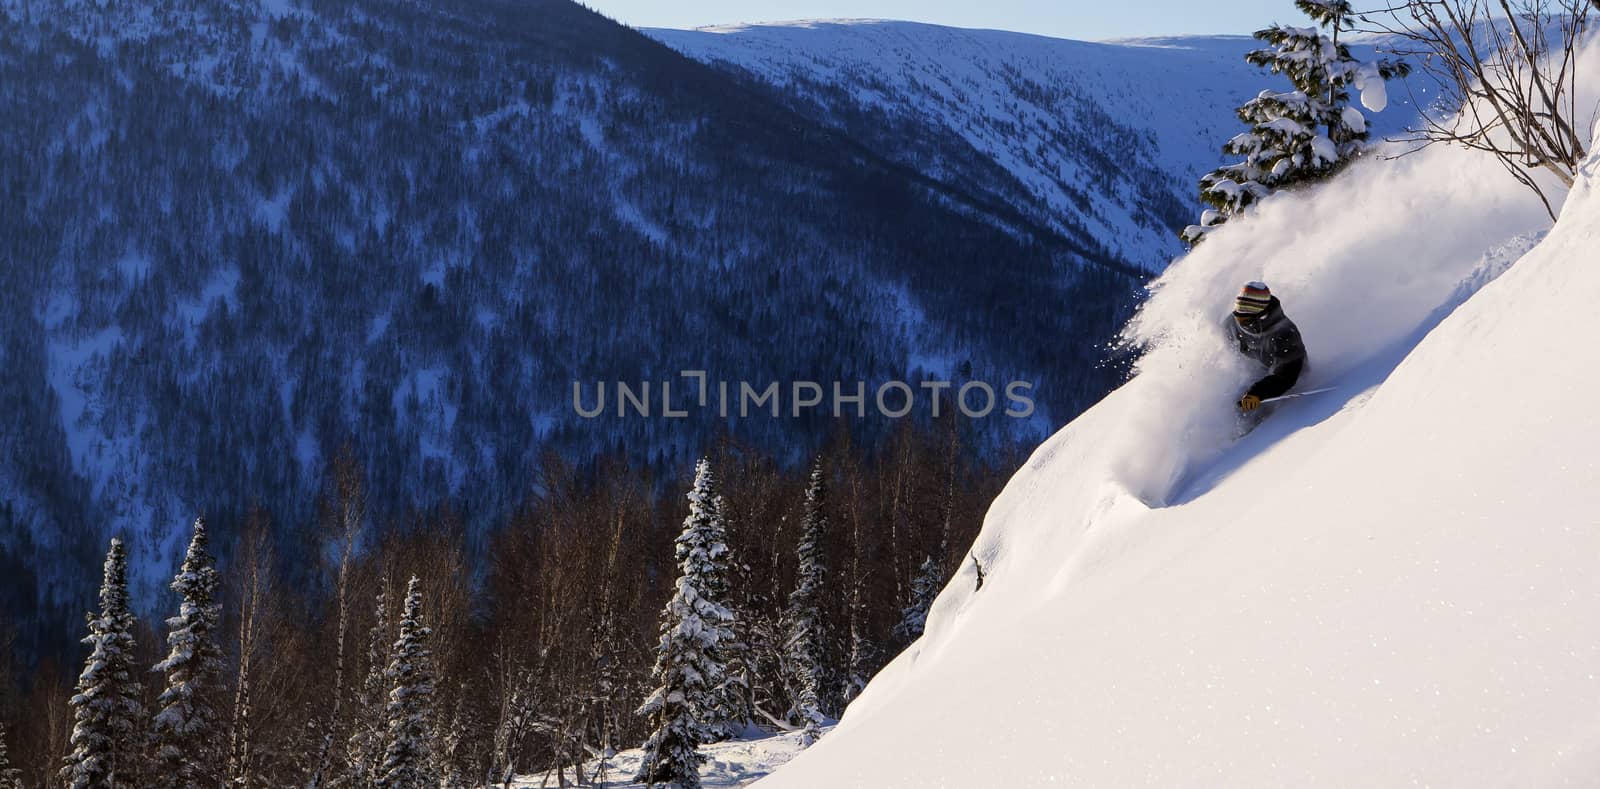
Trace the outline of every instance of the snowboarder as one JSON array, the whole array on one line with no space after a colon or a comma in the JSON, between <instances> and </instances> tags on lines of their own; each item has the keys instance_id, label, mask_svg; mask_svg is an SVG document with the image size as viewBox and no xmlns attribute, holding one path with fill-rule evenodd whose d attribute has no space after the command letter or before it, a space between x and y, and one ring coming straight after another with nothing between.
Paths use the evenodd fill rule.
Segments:
<instances>
[{"instance_id":1,"label":"snowboarder","mask_svg":"<svg viewBox=\"0 0 1600 789\"><path fill-rule=\"evenodd\" d=\"M1267 285L1258 281L1246 283L1236 300L1231 329L1240 353L1268 369L1268 374L1253 384L1237 403L1241 413L1248 414L1259 408L1264 400L1283 395L1294 386L1306 366L1306 353L1298 327L1284 314L1278 299L1272 295Z\"/></svg>"}]
</instances>

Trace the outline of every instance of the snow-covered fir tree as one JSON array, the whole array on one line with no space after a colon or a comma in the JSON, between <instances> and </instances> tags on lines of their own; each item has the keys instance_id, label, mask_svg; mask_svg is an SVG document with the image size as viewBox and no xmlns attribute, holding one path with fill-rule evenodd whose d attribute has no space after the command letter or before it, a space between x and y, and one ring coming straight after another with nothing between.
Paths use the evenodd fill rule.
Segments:
<instances>
[{"instance_id":1,"label":"snow-covered fir tree","mask_svg":"<svg viewBox=\"0 0 1600 789\"><path fill-rule=\"evenodd\" d=\"M374 785L386 789L431 789L439 784L431 746L434 722L434 680L430 645L431 630L424 622L420 578L411 576L397 633L385 677L390 687L386 712L387 736L383 762Z\"/></svg>"},{"instance_id":2,"label":"snow-covered fir tree","mask_svg":"<svg viewBox=\"0 0 1600 789\"><path fill-rule=\"evenodd\" d=\"M904 642L909 643L922 635L929 611L943 584L943 576L938 566L931 557L927 557L920 567L911 587L911 598L902 612L902 616L895 629L896 636Z\"/></svg>"},{"instance_id":3,"label":"snow-covered fir tree","mask_svg":"<svg viewBox=\"0 0 1600 789\"><path fill-rule=\"evenodd\" d=\"M22 789L21 771L12 764L9 753L5 723L0 722L0 789Z\"/></svg>"},{"instance_id":4,"label":"snow-covered fir tree","mask_svg":"<svg viewBox=\"0 0 1600 789\"><path fill-rule=\"evenodd\" d=\"M366 657L368 670L358 690L353 713L352 731L347 744L347 752L350 763L349 781L357 786L370 786L383 766L386 741L386 699L388 687L386 675L391 656L392 632L385 592L380 590L376 597L373 626L370 632Z\"/></svg>"},{"instance_id":5,"label":"snow-covered fir tree","mask_svg":"<svg viewBox=\"0 0 1600 789\"><path fill-rule=\"evenodd\" d=\"M1296 6L1316 23L1310 27L1275 25L1253 35L1270 46L1246 54L1248 62L1289 78L1290 91L1265 90L1238 109L1237 115L1250 129L1226 142L1223 151L1244 160L1220 167L1200 179L1200 197L1207 207L1198 225L1187 226L1181 235L1188 244L1198 243L1205 235L1277 189L1328 177L1359 154L1369 131L1364 114L1350 103L1352 86L1361 92L1363 105L1380 112L1387 103L1384 80L1407 73L1406 64L1385 60L1365 62L1355 58L1337 36L1352 27L1354 14L1348 0L1296 0Z\"/></svg>"},{"instance_id":6,"label":"snow-covered fir tree","mask_svg":"<svg viewBox=\"0 0 1600 789\"><path fill-rule=\"evenodd\" d=\"M699 787L698 769L704 758L697 750L708 739L717 709L717 690L723 686L725 669L719 649L730 636L731 613L712 596L714 587L725 583L726 571L720 564L728 549L721 541L722 527L709 464L704 458L696 466L695 480L688 497L691 508L674 546L679 572L674 594L662 612L661 632L653 674L656 687L637 712L651 722L651 733L643 746L644 758L635 780L689 789Z\"/></svg>"},{"instance_id":7,"label":"snow-covered fir tree","mask_svg":"<svg viewBox=\"0 0 1600 789\"><path fill-rule=\"evenodd\" d=\"M728 609L732 617L728 637L730 643L725 655L723 680L718 689L712 717L712 742L739 737L755 719L753 685L755 670L750 623L742 609L729 605Z\"/></svg>"},{"instance_id":8,"label":"snow-covered fir tree","mask_svg":"<svg viewBox=\"0 0 1600 789\"><path fill-rule=\"evenodd\" d=\"M180 598L178 615L165 620L169 628L167 657L153 668L166 674L166 685L158 699L158 711L154 718L155 761L153 765L155 785L170 787L195 787L220 783L222 731L216 705L221 688L223 659L218 637L221 609L218 597L219 579L203 520L197 518L185 558L170 587Z\"/></svg>"},{"instance_id":9,"label":"snow-covered fir tree","mask_svg":"<svg viewBox=\"0 0 1600 789\"><path fill-rule=\"evenodd\" d=\"M707 543L722 547L710 557L706 589L708 598L729 612L715 652L722 665L720 682L712 689L713 696L707 724L708 743L737 737L747 726L752 716L748 671L748 647L732 603L729 577L733 557L727 545L727 506L724 498L717 493L712 499ZM707 466L707 488L714 491L714 481Z\"/></svg>"},{"instance_id":10,"label":"snow-covered fir tree","mask_svg":"<svg viewBox=\"0 0 1600 789\"><path fill-rule=\"evenodd\" d=\"M803 727L802 743L810 746L820 735L820 727L824 719L822 705L827 686L826 659L827 635L824 614L825 580L824 542L827 527L825 475L820 457L813 466L805 497L801 540L798 547L798 563L797 585L791 594L786 618L788 622L787 656L794 689L793 707L790 712L791 719Z\"/></svg>"},{"instance_id":11,"label":"snow-covered fir tree","mask_svg":"<svg viewBox=\"0 0 1600 789\"><path fill-rule=\"evenodd\" d=\"M91 649L69 705L73 708L74 726L70 736L71 750L60 773L63 783L71 789L136 786L139 778L140 724L144 712L139 700L141 687L134 670L134 617L129 608L126 551L121 539L112 538L104 564L99 614L88 616L88 635L82 641Z\"/></svg>"}]
</instances>

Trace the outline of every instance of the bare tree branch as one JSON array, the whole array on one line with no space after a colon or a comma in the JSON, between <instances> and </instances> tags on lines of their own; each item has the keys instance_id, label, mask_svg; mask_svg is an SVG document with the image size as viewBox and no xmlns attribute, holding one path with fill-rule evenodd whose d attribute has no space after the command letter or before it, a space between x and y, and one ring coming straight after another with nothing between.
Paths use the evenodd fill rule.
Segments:
<instances>
[{"instance_id":1,"label":"bare tree branch","mask_svg":"<svg viewBox=\"0 0 1600 789\"><path fill-rule=\"evenodd\" d=\"M1409 140L1421 144L1407 154L1439 142L1490 153L1521 184L1533 191L1553 219L1555 210L1541 172L1570 188L1587 150L1588 133L1579 129L1576 51L1592 10L1600 8L1600 0L1410 0L1364 15L1370 31L1388 34L1401 42L1396 52L1414 61L1440 85L1440 101L1424 111Z\"/></svg>"}]
</instances>

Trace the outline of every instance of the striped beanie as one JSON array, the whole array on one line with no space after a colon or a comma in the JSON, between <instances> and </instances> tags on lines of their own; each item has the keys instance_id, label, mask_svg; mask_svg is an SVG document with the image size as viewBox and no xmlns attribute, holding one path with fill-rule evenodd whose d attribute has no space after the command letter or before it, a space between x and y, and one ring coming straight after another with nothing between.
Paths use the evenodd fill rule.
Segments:
<instances>
[{"instance_id":1,"label":"striped beanie","mask_svg":"<svg viewBox=\"0 0 1600 789\"><path fill-rule=\"evenodd\" d=\"M1250 316L1256 315L1266 310L1270 303L1272 296L1267 284L1257 281L1251 281L1244 286L1236 300L1235 315Z\"/></svg>"}]
</instances>

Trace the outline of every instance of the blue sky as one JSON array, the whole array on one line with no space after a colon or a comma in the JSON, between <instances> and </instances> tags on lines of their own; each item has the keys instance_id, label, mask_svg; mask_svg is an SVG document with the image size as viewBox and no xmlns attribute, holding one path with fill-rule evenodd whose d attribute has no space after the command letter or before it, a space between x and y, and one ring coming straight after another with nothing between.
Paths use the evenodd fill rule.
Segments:
<instances>
[{"instance_id":1,"label":"blue sky","mask_svg":"<svg viewBox=\"0 0 1600 789\"><path fill-rule=\"evenodd\" d=\"M966 27L998 28L1071 38L1093 39L1184 33L1248 33L1276 21L1298 22L1300 15L1290 0L755 0L582 0L585 4L624 23L639 27L693 27L698 25L814 18L852 17L902 19Z\"/></svg>"}]
</instances>

